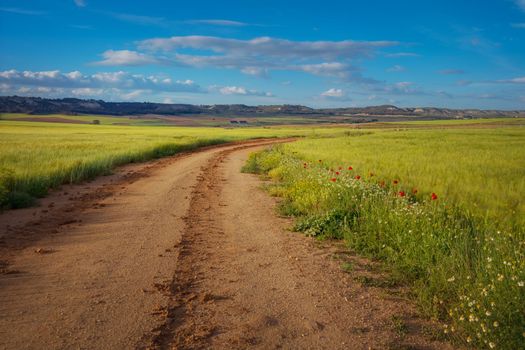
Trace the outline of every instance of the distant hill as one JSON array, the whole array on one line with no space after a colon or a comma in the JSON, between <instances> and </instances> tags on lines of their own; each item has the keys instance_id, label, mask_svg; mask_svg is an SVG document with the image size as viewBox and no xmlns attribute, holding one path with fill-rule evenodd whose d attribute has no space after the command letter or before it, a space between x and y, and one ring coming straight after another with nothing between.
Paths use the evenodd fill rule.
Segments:
<instances>
[{"instance_id":1,"label":"distant hill","mask_svg":"<svg viewBox=\"0 0 525 350\"><path fill-rule=\"evenodd\" d=\"M525 111L509 111L466 109L428 108L402 108L390 105L350 108L332 108L316 109L299 105L271 105L249 106L241 104L219 105L166 104L143 102L107 102L100 100L86 100L73 98L49 99L36 97L0 96L0 113L55 114L72 114L125 115L164 115L168 116L179 115L238 116L308 116L312 117L319 116L357 117L365 118L378 117L383 120L387 117L416 117L420 119L486 118L501 117L525 117Z\"/></svg>"}]
</instances>

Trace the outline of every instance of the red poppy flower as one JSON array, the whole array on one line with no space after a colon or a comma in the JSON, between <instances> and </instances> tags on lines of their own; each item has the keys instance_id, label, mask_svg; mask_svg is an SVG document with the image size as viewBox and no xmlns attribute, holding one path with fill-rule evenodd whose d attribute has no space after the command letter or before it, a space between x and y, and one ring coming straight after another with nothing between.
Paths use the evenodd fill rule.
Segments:
<instances>
[{"instance_id":1,"label":"red poppy flower","mask_svg":"<svg viewBox=\"0 0 525 350\"><path fill-rule=\"evenodd\" d=\"M395 185L396 185L400 182L398 180L394 180L393 183Z\"/></svg>"},{"instance_id":2,"label":"red poppy flower","mask_svg":"<svg viewBox=\"0 0 525 350\"><path fill-rule=\"evenodd\" d=\"M338 171L334 173L336 173L336 175L340 175L340 172Z\"/></svg>"},{"instance_id":3,"label":"red poppy flower","mask_svg":"<svg viewBox=\"0 0 525 350\"><path fill-rule=\"evenodd\" d=\"M348 170L352 171L350 170L353 170L353 168L354 167L350 166L349 165Z\"/></svg>"},{"instance_id":4,"label":"red poppy flower","mask_svg":"<svg viewBox=\"0 0 525 350\"><path fill-rule=\"evenodd\" d=\"M359 175L355 176L356 181L357 180L360 180L362 178L360 177L362 176Z\"/></svg>"},{"instance_id":5,"label":"red poppy flower","mask_svg":"<svg viewBox=\"0 0 525 350\"><path fill-rule=\"evenodd\" d=\"M329 181L335 182L338 180L335 178L331 178L331 180Z\"/></svg>"},{"instance_id":6,"label":"red poppy flower","mask_svg":"<svg viewBox=\"0 0 525 350\"><path fill-rule=\"evenodd\" d=\"M433 200L437 200L438 198L438 196L434 193L431 194L431 199Z\"/></svg>"},{"instance_id":7,"label":"red poppy flower","mask_svg":"<svg viewBox=\"0 0 525 350\"><path fill-rule=\"evenodd\" d=\"M413 194L417 194L418 192L419 191L415 188L413 188L412 191Z\"/></svg>"},{"instance_id":8,"label":"red poppy flower","mask_svg":"<svg viewBox=\"0 0 525 350\"><path fill-rule=\"evenodd\" d=\"M400 197L405 197L405 195L406 195L404 191L401 191L398 193Z\"/></svg>"},{"instance_id":9,"label":"red poppy flower","mask_svg":"<svg viewBox=\"0 0 525 350\"><path fill-rule=\"evenodd\" d=\"M339 170L342 170L343 168L341 166L337 169Z\"/></svg>"}]
</instances>

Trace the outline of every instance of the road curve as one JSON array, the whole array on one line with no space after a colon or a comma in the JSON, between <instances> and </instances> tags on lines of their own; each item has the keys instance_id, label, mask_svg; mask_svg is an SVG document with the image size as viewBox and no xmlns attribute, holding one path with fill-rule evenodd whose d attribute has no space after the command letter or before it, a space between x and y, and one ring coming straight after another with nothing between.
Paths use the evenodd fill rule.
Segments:
<instances>
[{"instance_id":1,"label":"road curve","mask_svg":"<svg viewBox=\"0 0 525 350\"><path fill-rule=\"evenodd\" d=\"M331 256L341 249L332 245L320 248L315 241L288 231L290 220L275 216L275 200L260 190L261 181L256 177L238 172L249 152L275 142L264 140L221 146L145 164L125 167L115 175L81 186L67 186L44 200L40 208L0 214L0 349L113 349L154 348L170 349L233 348L370 349L405 345L417 348L450 348L423 335L422 326L425 322L417 318L414 307L404 299L383 296L381 291L355 282ZM392 322L393 317L402 317L406 328L402 335Z\"/></svg>"}]
</instances>

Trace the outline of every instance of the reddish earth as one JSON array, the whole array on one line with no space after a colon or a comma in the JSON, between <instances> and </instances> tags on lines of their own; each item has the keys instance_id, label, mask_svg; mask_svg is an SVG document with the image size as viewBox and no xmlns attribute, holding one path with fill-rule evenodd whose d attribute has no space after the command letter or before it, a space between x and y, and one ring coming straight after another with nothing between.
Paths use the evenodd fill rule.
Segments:
<instances>
[{"instance_id":1,"label":"reddish earth","mask_svg":"<svg viewBox=\"0 0 525 350\"><path fill-rule=\"evenodd\" d=\"M81 186L67 186L44 199L40 207L0 214L0 349L54 349L91 348L96 349L151 348L199 349L290 348L309 349L448 349L452 347L434 338L436 325L420 319L402 287L387 287L386 279L371 262L353 255L338 243L320 242L289 231L290 219L278 217L274 209L276 201L260 189L261 179L238 171L249 153L275 141L254 141L241 144L221 146L144 164L124 167L115 174ZM352 269L346 272L341 269L341 262L351 263Z\"/></svg>"}]
</instances>

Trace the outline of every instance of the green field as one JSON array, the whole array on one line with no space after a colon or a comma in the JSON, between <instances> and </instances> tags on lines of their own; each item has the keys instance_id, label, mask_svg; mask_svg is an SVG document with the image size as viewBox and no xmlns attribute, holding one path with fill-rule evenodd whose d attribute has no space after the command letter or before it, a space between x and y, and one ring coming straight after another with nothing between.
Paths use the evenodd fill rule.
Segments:
<instances>
[{"instance_id":1,"label":"green field","mask_svg":"<svg viewBox=\"0 0 525 350\"><path fill-rule=\"evenodd\" d=\"M117 126L7 121L0 121L0 199L1 205L15 208L30 205L35 197L42 197L52 188L64 183L73 183L99 175L109 173L115 166L174 154L183 150L193 149L202 146L252 138L318 135L343 132L339 129L321 129L309 127L299 128L240 128L234 129L212 128L131 126Z\"/></svg>"},{"instance_id":2,"label":"green field","mask_svg":"<svg viewBox=\"0 0 525 350\"><path fill-rule=\"evenodd\" d=\"M9 121L24 121L37 122L60 123L92 124L97 120L97 124L106 125L152 126L187 126L210 127L257 127L287 125L301 125L332 124L341 123L341 118L328 116L324 117L292 116L280 116L276 117L268 116L246 117L202 115L196 115L186 116L182 115L156 116L116 116L94 115L69 115L63 114L33 115L18 113L4 113L0 115L0 120ZM242 120L248 122L245 124L232 124L230 120Z\"/></svg>"},{"instance_id":3,"label":"green field","mask_svg":"<svg viewBox=\"0 0 525 350\"><path fill-rule=\"evenodd\" d=\"M269 189L271 193L284 198L280 211L296 217L296 230L321 238L345 239L350 248L362 254L384 261L395 281L411 284L421 307L429 315L444 321L444 331L460 342L482 348L518 349L525 344L525 216L525 127L516 127L464 128L459 120L447 124L462 126L457 128L440 128L440 122L428 123L425 129L371 130L357 130L337 138L305 139L252 155L244 170L266 174L277 181Z\"/></svg>"},{"instance_id":4,"label":"green field","mask_svg":"<svg viewBox=\"0 0 525 350\"><path fill-rule=\"evenodd\" d=\"M36 122L56 119L58 121L62 120L64 123L71 122L78 122L90 124L95 120L97 120L103 125L123 124L136 125L138 126L156 124L163 125L162 121L151 118L138 119L136 118L112 116L90 115L65 115L61 114L39 115L32 115L16 113L5 113L0 116L0 120L11 121L28 121L30 120Z\"/></svg>"},{"instance_id":5,"label":"green field","mask_svg":"<svg viewBox=\"0 0 525 350\"><path fill-rule=\"evenodd\" d=\"M410 193L414 188L418 190L418 197L421 198L435 191L444 201L462 205L464 209L501 222L512 223L521 218L525 212L525 202L522 197L525 192L525 128L499 128L495 129L460 129L440 130L432 129L393 131L381 131L356 133L352 136L328 140L311 139L288 145L287 150L310 162L321 160L333 167L345 167L352 166L356 174L368 179L370 173L374 174L372 181L384 180L389 183L394 180L399 180L399 189Z\"/></svg>"},{"instance_id":6,"label":"green field","mask_svg":"<svg viewBox=\"0 0 525 350\"><path fill-rule=\"evenodd\" d=\"M148 125L110 125L121 117L100 117L101 125L77 124L8 120L0 120L0 200L2 208L31 206L36 198L45 196L49 189L64 183L74 183L109 173L118 165L166 156L208 145L254 138L305 136L298 141L253 155L247 163L246 170L266 174L278 181L268 189L274 194L284 198L280 208L283 213L297 217L295 229L320 238L345 239L350 248L364 255L383 260L394 281L411 284L416 298L426 314L441 320L455 340L486 349L491 343L506 349L519 348L525 340L525 200L525 130L522 119L385 123L375 123L344 128L307 126L252 128L188 127Z\"/></svg>"}]
</instances>

